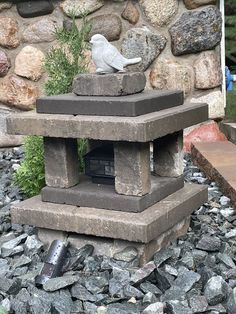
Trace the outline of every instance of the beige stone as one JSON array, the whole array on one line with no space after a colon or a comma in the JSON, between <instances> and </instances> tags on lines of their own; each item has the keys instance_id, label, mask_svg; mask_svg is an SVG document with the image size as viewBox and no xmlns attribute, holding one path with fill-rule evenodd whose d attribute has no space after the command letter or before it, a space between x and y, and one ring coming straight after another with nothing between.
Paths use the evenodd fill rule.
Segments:
<instances>
[{"instance_id":1,"label":"beige stone","mask_svg":"<svg viewBox=\"0 0 236 314\"><path fill-rule=\"evenodd\" d=\"M153 66L150 73L150 82L153 88L164 90L164 89L171 90L183 90L185 95L185 96L191 93L194 88L194 72L192 67L188 65L184 65L172 60L168 59L164 59L160 60L157 60Z\"/></svg>"},{"instance_id":2,"label":"beige stone","mask_svg":"<svg viewBox=\"0 0 236 314\"><path fill-rule=\"evenodd\" d=\"M196 98L192 98L191 101L193 103L206 103L208 104L209 112L209 118L214 119L216 118L220 118L224 117L224 100L223 95L221 91L213 91L206 95Z\"/></svg>"},{"instance_id":3,"label":"beige stone","mask_svg":"<svg viewBox=\"0 0 236 314\"><path fill-rule=\"evenodd\" d=\"M215 0L184 0L184 3L187 9L194 9L204 5L216 4L218 2Z\"/></svg>"},{"instance_id":4,"label":"beige stone","mask_svg":"<svg viewBox=\"0 0 236 314\"><path fill-rule=\"evenodd\" d=\"M20 43L20 41L18 33L19 30L18 23L15 19L8 17L0 17L0 46L2 46L8 48L16 48Z\"/></svg>"},{"instance_id":5,"label":"beige stone","mask_svg":"<svg viewBox=\"0 0 236 314\"><path fill-rule=\"evenodd\" d=\"M208 89L217 87L221 85L222 81L222 75L220 63L219 59L217 55L214 51L209 51L201 53L199 57L194 64L195 80L195 87L198 89Z\"/></svg>"},{"instance_id":6,"label":"beige stone","mask_svg":"<svg viewBox=\"0 0 236 314\"><path fill-rule=\"evenodd\" d=\"M140 15L140 14L137 8L131 0L129 0L125 8L122 13L122 17L127 20L132 24L134 25L138 22Z\"/></svg>"},{"instance_id":7,"label":"beige stone","mask_svg":"<svg viewBox=\"0 0 236 314\"><path fill-rule=\"evenodd\" d=\"M10 2L6 1L3 1L5 2L0 3L0 12L4 10L4 9L8 9L12 7L13 3L9 1Z\"/></svg>"},{"instance_id":8,"label":"beige stone","mask_svg":"<svg viewBox=\"0 0 236 314\"><path fill-rule=\"evenodd\" d=\"M0 84L0 101L8 105L19 109L26 110L30 110L34 108L35 103L36 99L38 96L38 89L30 83L14 75L10 75L2 80Z\"/></svg>"},{"instance_id":9,"label":"beige stone","mask_svg":"<svg viewBox=\"0 0 236 314\"><path fill-rule=\"evenodd\" d=\"M43 73L43 64L45 56L43 52L40 50L34 47L30 46L25 46L19 53L16 57L15 62L15 73L20 76L25 77L32 80L37 81L40 79Z\"/></svg>"},{"instance_id":10,"label":"beige stone","mask_svg":"<svg viewBox=\"0 0 236 314\"><path fill-rule=\"evenodd\" d=\"M62 26L62 23L55 18L51 18L45 17L38 21L29 25L24 31L22 37L23 41L26 42L33 43L50 42L54 40L55 40L55 29Z\"/></svg>"},{"instance_id":11,"label":"beige stone","mask_svg":"<svg viewBox=\"0 0 236 314\"><path fill-rule=\"evenodd\" d=\"M60 5L63 11L66 15L70 16L72 11L74 13L76 17L81 17L84 13L89 14L99 9L104 5L104 1L102 0L64 0Z\"/></svg>"},{"instance_id":12,"label":"beige stone","mask_svg":"<svg viewBox=\"0 0 236 314\"><path fill-rule=\"evenodd\" d=\"M140 4L143 9L146 16L151 23L155 26L163 26L169 23L173 17L174 17L178 10L178 0L140 0Z\"/></svg>"}]
</instances>

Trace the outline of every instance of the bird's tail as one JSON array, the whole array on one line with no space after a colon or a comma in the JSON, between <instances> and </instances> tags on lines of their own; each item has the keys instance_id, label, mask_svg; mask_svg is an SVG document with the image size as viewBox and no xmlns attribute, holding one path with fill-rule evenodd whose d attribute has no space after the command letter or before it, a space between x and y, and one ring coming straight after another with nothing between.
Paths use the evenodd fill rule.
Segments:
<instances>
[{"instance_id":1,"label":"bird's tail","mask_svg":"<svg viewBox=\"0 0 236 314\"><path fill-rule=\"evenodd\" d=\"M142 58L140 57L136 57L138 58L127 59L126 66L129 65L136 64L140 62L141 62Z\"/></svg>"}]
</instances>

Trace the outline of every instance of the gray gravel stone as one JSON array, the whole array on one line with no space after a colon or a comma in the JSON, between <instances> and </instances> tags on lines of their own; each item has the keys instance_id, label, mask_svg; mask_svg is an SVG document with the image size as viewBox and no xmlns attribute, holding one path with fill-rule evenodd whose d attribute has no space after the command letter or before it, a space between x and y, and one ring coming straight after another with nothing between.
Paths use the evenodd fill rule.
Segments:
<instances>
[{"instance_id":1,"label":"gray gravel stone","mask_svg":"<svg viewBox=\"0 0 236 314\"><path fill-rule=\"evenodd\" d=\"M143 312L141 313L144 314L164 314L164 304L160 302L155 302L157 303L152 304L145 308Z\"/></svg>"},{"instance_id":2,"label":"gray gravel stone","mask_svg":"<svg viewBox=\"0 0 236 314\"><path fill-rule=\"evenodd\" d=\"M132 304L124 303L125 304L118 303L114 303L107 306L107 314L136 314L138 313L138 309L136 304Z\"/></svg>"},{"instance_id":3,"label":"gray gravel stone","mask_svg":"<svg viewBox=\"0 0 236 314\"><path fill-rule=\"evenodd\" d=\"M160 289L155 285L147 281L140 284L140 289L145 293L151 292L152 293L156 295L156 296L160 296L162 293Z\"/></svg>"},{"instance_id":4,"label":"gray gravel stone","mask_svg":"<svg viewBox=\"0 0 236 314\"><path fill-rule=\"evenodd\" d=\"M129 246L127 247L121 251L114 254L113 258L116 260L127 262L131 262L138 256L138 252L136 248L134 247Z\"/></svg>"},{"instance_id":5,"label":"gray gravel stone","mask_svg":"<svg viewBox=\"0 0 236 314\"><path fill-rule=\"evenodd\" d=\"M176 280L175 279L174 285L178 286L181 289L186 292L188 292L194 285L196 283L200 280L201 276L197 273L192 271L186 270L188 269L182 269L180 273Z\"/></svg>"},{"instance_id":6,"label":"gray gravel stone","mask_svg":"<svg viewBox=\"0 0 236 314\"><path fill-rule=\"evenodd\" d=\"M205 297L206 297L209 304L210 305L215 305L227 299L228 288L227 284L223 279L221 276L215 276L211 278L210 278L206 284L204 292Z\"/></svg>"},{"instance_id":7,"label":"gray gravel stone","mask_svg":"<svg viewBox=\"0 0 236 314\"><path fill-rule=\"evenodd\" d=\"M212 252L219 251L221 247L221 241L218 237L206 235L203 235L200 239L196 246L196 248L206 251L208 251Z\"/></svg>"},{"instance_id":8,"label":"gray gravel stone","mask_svg":"<svg viewBox=\"0 0 236 314\"><path fill-rule=\"evenodd\" d=\"M82 301L89 301L94 302L96 301L96 297L92 294L83 286L78 283L76 283L71 289L71 293L72 297L73 297Z\"/></svg>"},{"instance_id":9,"label":"gray gravel stone","mask_svg":"<svg viewBox=\"0 0 236 314\"><path fill-rule=\"evenodd\" d=\"M167 310L172 314L192 314L193 312L191 310L184 301L173 300L171 301L167 301Z\"/></svg>"},{"instance_id":10,"label":"gray gravel stone","mask_svg":"<svg viewBox=\"0 0 236 314\"><path fill-rule=\"evenodd\" d=\"M204 313L206 312L208 307L208 303L206 297L204 296L198 295L194 295L196 296L192 296L189 300L189 304L194 314L195 313Z\"/></svg>"},{"instance_id":11,"label":"gray gravel stone","mask_svg":"<svg viewBox=\"0 0 236 314\"><path fill-rule=\"evenodd\" d=\"M227 301L227 306L229 313L230 314L235 314L236 312L236 288L234 288L231 292L229 296L228 303Z\"/></svg>"},{"instance_id":12,"label":"gray gravel stone","mask_svg":"<svg viewBox=\"0 0 236 314\"><path fill-rule=\"evenodd\" d=\"M70 286L76 282L78 281L78 276L65 276L61 277L58 277L47 280L46 283L44 283L43 287L45 291L50 291L50 292L54 291Z\"/></svg>"}]
</instances>

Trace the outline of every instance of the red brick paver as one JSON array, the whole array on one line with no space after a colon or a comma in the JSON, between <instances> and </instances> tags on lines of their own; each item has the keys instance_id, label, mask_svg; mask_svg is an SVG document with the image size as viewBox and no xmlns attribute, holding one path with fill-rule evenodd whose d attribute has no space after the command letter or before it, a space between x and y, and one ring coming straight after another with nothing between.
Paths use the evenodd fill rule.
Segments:
<instances>
[{"instance_id":1,"label":"red brick paver","mask_svg":"<svg viewBox=\"0 0 236 314\"><path fill-rule=\"evenodd\" d=\"M220 185L222 190L224 194L230 197L236 207L236 145L230 142L226 141L221 142L207 143L194 143L191 150L193 158L194 163L200 167L207 175L209 177L214 180Z\"/></svg>"}]
</instances>

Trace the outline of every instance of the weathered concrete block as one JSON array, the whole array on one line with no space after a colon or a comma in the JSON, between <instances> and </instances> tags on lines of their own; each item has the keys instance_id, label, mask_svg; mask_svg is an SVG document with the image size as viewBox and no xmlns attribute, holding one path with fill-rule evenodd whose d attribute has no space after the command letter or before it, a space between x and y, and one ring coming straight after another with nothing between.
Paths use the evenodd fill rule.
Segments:
<instances>
[{"instance_id":1,"label":"weathered concrete block","mask_svg":"<svg viewBox=\"0 0 236 314\"><path fill-rule=\"evenodd\" d=\"M9 134L22 135L36 135L67 138L81 138L101 140L121 141L142 142L148 142L165 135L175 132L204 121L208 119L208 108L207 104L198 104L186 103L186 104L176 107L135 117L94 116L82 115L73 116L71 115L47 114L38 114L32 111L27 113L13 114L7 117L7 130Z\"/></svg>"},{"instance_id":2,"label":"weathered concrete block","mask_svg":"<svg viewBox=\"0 0 236 314\"><path fill-rule=\"evenodd\" d=\"M80 74L75 77L73 83L73 91L76 95L91 96L117 96L128 95L138 93L144 90L146 83L146 75L142 72L135 72L131 73L127 72L128 73L117 73L101 75L95 74Z\"/></svg>"},{"instance_id":3,"label":"weathered concrete block","mask_svg":"<svg viewBox=\"0 0 236 314\"><path fill-rule=\"evenodd\" d=\"M190 217L187 217L159 236L148 243L147 244L127 241L123 240L118 240L110 238L98 237L65 232L52 230L48 229L38 228L38 235L39 239L43 242L46 249L54 240L58 239L63 240L68 239L69 244L79 249L80 248L87 244L94 246L94 255L100 255L107 256L111 258L117 253L123 250L128 247L137 248L138 254L139 266L142 266L148 262L152 258L154 254L162 248L167 246L171 242L175 240L186 233L189 227Z\"/></svg>"},{"instance_id":4,"label":"weathered concrete block","mask_svg":"<svg viewBox=\"0 0 236 314\"><path fill-rule=\"evenodd\" d=\"M46 185L54 187L67 188L73 186L78 183L79 179L79 165L77 149L77 140L73 139L54 138L44 137L44 145L45 167L45 173Z\"/></svg>"},{"instance_id":5,"label":"weathered concrete block","mask_svg":"<svg viewBox=\"0 0 236 314\"><path fill-rule=\"evenodd\" d=\"M169 177L177 177L183 174L183 130L175 133L167 135L158 139L153 142L153 149L154 169L155 173L160 176Z\"/></svg>"},{"instance_id":6,"label":"weathered concrete block","mask_svg":"<svg viewBox=\"0 0 236 314\"><path fill-rule=\"evenodd\" d=\"M141 196L146 194L150 192L151 185L150 174L150 147L149 143L136 143L118 142L114 142L114 157L115 179L115 188L117 193L126 195Z\"/></svg>"},{"instance_id":7,"label":"weathered concrete block","mask_svg":"<svg viewBox=\"0 0 236 314\"><path fill-rule=\"evenodd\" d=\"M120 239L137 242L147 243L160 236L165 232L187 217L197 208L207 201L208 194L206 186L191 184L186 184L184 188L174 193L140 213L130 213L111 210L91 208L87 207L78 207L70 205L42 202L40 196L34 197L17 204L12 205L11 214L13 223L33 225L37 227L76 233L116 239Z\"/></svg>"}]
</instances>

